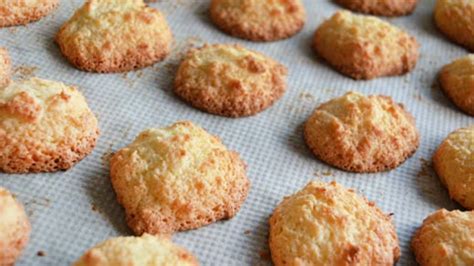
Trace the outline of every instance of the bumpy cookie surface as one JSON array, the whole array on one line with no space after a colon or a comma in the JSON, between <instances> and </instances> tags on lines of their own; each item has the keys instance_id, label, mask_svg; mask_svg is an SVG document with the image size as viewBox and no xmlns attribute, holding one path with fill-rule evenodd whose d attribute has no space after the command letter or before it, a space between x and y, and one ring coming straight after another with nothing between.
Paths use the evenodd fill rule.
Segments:
<instances>
[{"instance_id":1,"label":"bumpy cookie surface","mask_svg":"<svg viewBox=\"0 0 474 266\"><path fill-rule=\"evenodd\" d=\"M334 68L340 72L355 79L371 79L382 76L400 75L411 71L416 65L419 55L419 45L415 39L402 30L380 19L370 16L356 15L347 11L339 11L321 25L317 30L314 37L313 46L316 52Z\"/></svg>"},{"instance_id":2,"label":"bumpy cookie surface","mask_svg":"<svg viewBox=\"0 0 474 266\"><path fill-rule=\"evenodd\" d=\"M0 88L1 88L9 84L11 77L11 62L10 58L6 49L0 47Z\"/></svg>"},{"instance_id":3,"label":"bumpy cookie surface","mask_svg":"<svg viewBox=\"0 0 474 266\"><path fill-rule=\"evenodd\" d=\"M412 239L412 247L418 262L421 266L437 266L460 265L474 265L474 211L469 211L463 212L456 210L452 212L442 209L433 213L427 217Z\"/></svg>"},{"instance_id":4,"label":"bumpy cookie surface","mask_svg":"<svg viewBox=\"0 0 474 266\"><path fill-rule=\"evenodd\" d=\"M128 225L138 235L143 233L160 234L197 228L209 224L218 220L231 218L237 213L247 196L250 184L246 176L246 171L244 163L236 152L228 151L218 138L211 135L201 128L188 121L176 123L166 128L158 129L149 129L141 133L133 143L117 152L112 158L110 166L112 184L116 192L119 203L124 206L127 216Z\"/></svg>"},{"instance_id":5,"label":"bumpy cookie surface","mask_svg":"<svg viewBox=\"0 0 474 266\"><path fill-rule=\"evenodd\" d=\"M385 214L373 203L358 195L352 190L335 183L311 182L303 189L295 194L285 198L274 211L269 221L270 225L269 243L273 262L277 265L329 265L393 265L400 258L400 250L397 235L390 216Z\"/></svg>"},{"instance_id":6,"label":"bumpy cookie surface","mask_svg":"<svg viewBox=\"0 0 474 266\"><path fill-rule=\"evenodd\" d=\"M472 54L458 59L444 67L441 71L439 77L439 81L442 89L447 96L462 110L468 114L474 116L474 54Z\"/></svg>"},{"instance_id":7,"label":"bumpy cookie surface","mask_svg":"<svg viewBox=\"0 0 474 266\"><path fill-rule=\"evenodd\" d=\"M231 117L250 116L262 111L270 106L276 101L281 98L286 89L286 80L287 70L283 65L261 54L244 48L238 45L219 45L206 45L198 49L190 50L180 66L176 76L174 90L176 94L195 107L204 111L214 114Z\"/></svg>"},{"instance_id":8,"label":"bumpy cookie surface","mask_svg":"<svg viewBox=\"0 0 474 266\"><path fill-rule=\"evenodd\" d=\"M28 218L21 204L15 199L11 193L0 186L0 265L13 265L27 244L31 230Z\"/></svg>"},{"instance_id":9,"label":"bumpy cookie surface","mask_svg":"<svg viewBox=\"0 0 474 266\"><path fill-rule=\"evenodd\" d=\"M354 11L359 12L376 15L387 16L401 16L411 14L416 7L418 0L336 0L336 2L345 7Z\"/></svg>"},{"instance_id":10,"label":"bumpy cookie surface","mask_svg":"<svg viewBox=\"0 0 474 266\"><path fill-rule=\"evenodd\" d=\"M295 34L301 30L305 24L306 16L305 10L301 0L287 0L283 1L277 0L212 0L210 8L210 16L215 25L224 31L234 36L255 41L272 41L287 38Z\"/></svg>"},{"instance_id":11,"label":"bumpy cookie surface","mask_svg":"<svg viewBox=\"0 0 474 266\"><path fill-rule=\"evenodd\" d=\"M73 87L67 86L61 83L33 78L33 79L12 83L0 91L0 171L15 173L38 172L47 172L68 169L91 152L95 145L98 134L98 128L96 118L89 108L85 99L79 91Z\"/></svg>"},{"instance_id":12,"label":"bumpy cookie surface","mask_svg":"<svg viewBox=\"0 0 474 266\"><path fill-rule=\"evenodd\" d=\"M173 243L167 238L145 234L140 237L120 237L112 238L101 243L86 252L73 266L143 266L147 265L152 266L159 266L163 265L172 266L198 266L197 259L191 253Z\"/></svg>"},{"instance_id":13,"label":"bumpy cookie surface","mask_svg":"<svg viewBox=\"0 0 474 266\"><path fill-rule=\"evenodd\" d=\"M436 24L440 30L442 32L451 40L465 47L471 51L474 51L474 0L438 0L435 7L434 16Z\"/></svg>"},{"instance_id":14,"label":"bumpy cookie surface","mask_svg":"<svg viewBox=\"0 0 474 266\"><path fill-rule=\"evenodd\" d=\"M0 27L5 27L9 26L22 25L38 20L52 12L59 4L59 0L2 0L0 3Z\"/></svg>"},{"instance_id":15,"label":"bumpy cookie surface","mask_svg":"<svg viewBox=\"0 0 474 266\"><path fill-rule=\"evenodd\" d=\"M170 51L173 37L165 18L158 10L149 7L141 0L88 0L74 15L69 21L64 24L56 36L56 40L62 52L69 61L78 68L88 71L99 72L118 72L127 71L147 66L162 60Z\"/></svg>"},{"instance_id":16,"label":"bumpy cookie surface","mask_svg":"<svg viewBox=\"0 0 474 266\"><path fill-rule=\"evenodd\" d=\"M474 210L474 125L469 127L456 130L448 136L438 148L433 158L433 164L436 171L442 182L448 189L450 197L468 209Z\"/></svg>"},{"instance_id":17,"label":"bumpy cookie surface","mask_svg":"<svg viewBox=\"0 0 474 266\"><path fill-rule=\"evenodd\" d=\"M348 171L359 172L377 172L392 169L399 165L415 152L419 144L419 134L412 116L401 105L394 102L390 97L377 95L365 96L355 92L349 92L343 96L329 101L319 106L305 124L304 132L306 142L317 158L331 165Z\"/></svg>"}]
</instances>

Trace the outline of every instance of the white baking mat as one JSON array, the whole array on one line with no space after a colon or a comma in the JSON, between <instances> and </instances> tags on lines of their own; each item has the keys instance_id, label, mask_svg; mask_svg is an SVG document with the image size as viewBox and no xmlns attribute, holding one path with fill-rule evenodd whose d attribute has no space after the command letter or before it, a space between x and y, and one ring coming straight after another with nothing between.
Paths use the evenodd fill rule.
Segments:
<instances>
[{"instance_id":1,"label":"white baking mat","mask_svg":"<svg viewBox=\"0 0 474 266\"><path fill-rule=\"evenodd\" d=\"M436 147L450 131L474 123L472 118L458 111L442 94L434 84L436 74L441 66L468 52L449 42L433 27L432 12L434 1L422 0L415 13L408 17L388 19L393 23L407 29L421 44L421 56L418 66L412 73L400 77L382 78L371 81L355 81L339 74L317 59L310 46L313 33L317 26L340 7L329 1L304 0L309 18L303 31L291 39L272 43L253 43L230 37L216 29L209 20L207 14L208 1L179 0L155 1L149 5L160 9L166 14L176 39L175 52L167 60L152 67L126 74L92 74L76 70L62 57L53 39L59 28L83 2L76 0L63 0L59 9L51 16L29 26L0 29L0 45L8 48L19 76L34 75L79 86L100 121L101 136L93 153L69 171L49 174L8 175L0 173L0 185L8 188L24 203L32 224L31 241L17 265L67 265L78 259L85 250L110 237L131 234L124 221L124 210L117 204L108 176L107 158L110 153L128 144L143 129L154 126L161 127L183 119L194 121L220 137L228 147L239 152L248 164L248 175L252 183L250 193L239 214L232 220L213 224L197 230L175 233L174 240L193 252L203 265L269 265L267 239L268 229L267 220L272 211L284 196L299 190L311 179L335 180L364 194L387 213L393 213L403 255L398 265L414 265L414 257L409 248L410 238L425 216L439 208L459 208L450 199L430 167L430 159ZM404 104L414 115L421 134L421 146L413 157L394 171L375 174L353 174L337 170L316 160L304 144L301 125L317 104L343 94L349 90L357 90L366 94L386 94ZM254 117L239 119L222 118L197 111L175 97L172 92L174 73L181 54L189 47L203 42L218 43L238 43L266 54L280 61L289 68L288 90L284 97L270 109Z\"/></svg>"}]
</instances>

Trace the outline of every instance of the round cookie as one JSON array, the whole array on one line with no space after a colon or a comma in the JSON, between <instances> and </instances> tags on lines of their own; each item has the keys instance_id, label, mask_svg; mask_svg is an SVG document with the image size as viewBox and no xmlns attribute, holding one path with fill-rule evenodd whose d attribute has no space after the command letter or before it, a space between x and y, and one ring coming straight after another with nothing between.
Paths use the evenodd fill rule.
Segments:
<instances>
[{"instance_id":1,"label":"round cookie","mask_svg":"<svg viewBox=\"0 0 474 266\"><path fill-rule=\"evenodd\" d=\"M454 42L465 47L474 52L474 0L438 0L435 7L434 18L437 26L441 32Z\"/></svg>"},{"instance_id":2,"label":"round cookie","mask_svg":"<svg viewBox=\"0 0 474 266\"><path fill-rule=\"evenodd\" d=\"M88 106L85 99L76 88L68 86L61 83L34 78L12 83L0 91L0 171L12 173L41 172L50 172L58 170L66 170L90 153L95 146L98 133L97 119Z\"/></svg>"},{"instance_id":3,"label":"round cookie","mask_svg":"<svg viewBox=\"0 0 474 266\"><path fill-rule=\"evenodd\" d=\"M316 31L313 42L313 47L315 51L335 69L343 74L356 79L371 79L383 76L391 76L404 74L411 71L416 65L419 55L419 45L414 37L411 36L402 30L380 19L371 16L357 15L347 11L339 11L321 25Z\"/></svg>"},{"instance_id":4,"label":"round cookie","mask_svg":"<svg viewBox=\"0 0 474 266\"><path fill-rule=\"evenodd\" d=\"M433 213L426 218L423 223L414 236L411 243L417 262L422 266L464 265L474 265L474 211L470 211L462 212L457 210L453 211L449 211L442 209Z\"/></svg>"},{"instance_id":5,"label":"round cookie","mask_svg":"<svg viewBox=\"0 0 474 266\"><path fill-rule=\"evenodd\" d=\"M152 265L183 266L195 266L199 265L197 259L190 253L186 250L176 245L169 239L162 236L154 236L146 234L140 237L118 237L109 239L101 243L89 250L77 261L72 265L77 266L129 266Z\"/></svg>"},{"instance_id":6,"label":"round cookie","mask_svg":"<svg viewBox=\"0 0 474 266\"><path fill-rule=\"evenodd\" d=\"M350 92L342 96L324 103L317 108L305 124L304 133L306 142L317 158L331 165L347 171L356 172L377 172L395 168L402 163L415 152L419 145L419 135L413 116L406 111L402 105L394 102L390 97L377 95L365 96L355 92Z\"/></svg>"},{"instance_id":7,"label":"round cookie","mask_svg":"<svg viewBox=\"0 0 474 266\"><path fill-rule=\"evenodd\" d=\"M407 15L412 13L416 7L418 0L336 0L337 3L353 11L375 15L386 16L400 16Z\"/></svg>"},{"instance_id":8,"label":"round cookie","mask_svg":"<svg viewBox=\"0 0 474 266\"><path fill-rule=\"evenodd\" d=\"M474 125L470 126L470 127L459 129L450 134L437 149L433 158L433 166L441 181L448 189L450 197L468 209L474 210Z\"/></svg>"},{"instance_id":9,"label":"round cookie","mask_svg":"<svg viewBox=\"0 0 474 266\"><path fill-rule=\"evenodd\" d=\"M439 75L439 80L441 87L444 92L458 107L469 115L474 116L474 53L458 59L451 63L443 67Z\"/></svg>"},{"instance_id":10,"label":"round cookie","mask_svg":"<svg viewBox=\"0 0 474 266\"><path fill-rule=\"evenodd\" d=\"M14 197L11 193L0 186L0 255L0 265L13 265L29 241L29 237L31 229L28 218L22 206Z\"/></svg>"},{"instance_id":11,"label":"round cookie","mask_svg":"<svg viewBox=\"0 0 474 266\"><path fill-rule=\"evenodd\" d=\"M6 27L10 26L23 25L36 21L49 14L56 9L59 4L59 0L16 0L2 0L0 3L0 27Z\"/></svg>"},{"instance_id":12,"label":"round cookie","mask_svg":"<svg viewBox=\"0 0 474 266\"><path fill-rule=\"evenodd\" d=\"M400 256L400 250L398 240L394 226L391 221L391 216L385 214L373 203L358 195L351 189L347 189L336 183L311 182L302 190L284 199L274 211L269 221L270 226L269 243L272 259L276 266L289 265L394 265Z\"/></svg>"},{"instance_id":13,"label":"round cookie","mask_svg":"<svg viewBox=\"0 0 474 266\"><path fill-rule=\"evenodd\" d=\"M116 192L118 201L125 208L128 226L139 236L143 233L158 234L163 234L198 228L222 219L229 219L236 215L247 196L250 184L247 178L245 165L236 152L229 151L217 137L211 135L201 128L188 121L176 123L166 128L145 130L131 144L117 152L111 159L110 166L111 181Z\"/></svg>"},{"instance_id":14,"label":"round cookie","mask_svg":"<svg viewBox=\"0 0 474 266\"><path fill-rule=\"evenodd\" d=\"M10 58L6 49L0 47L0 88L1 88L9 84L11 77L11 62Z\"/></svg>"},{"instance_id":15,"label":"round cookie","mask_svg":"<svg viewBox=\"0 0 474 266\"><path fill-rule=\"evenodd\" d=\"M198 49L191 49L180 65L175 79L174 90L177 95L198 109L214 114L230 117L240 117L254 115L269 107L275 102L282 97L286 89L286 79L287 71L285 67L272 59L261 54L244 48L238 45L227 45L217 44L215 45L206 45Z\"/></svg>"},{"instance_id":16,"label":"round cookie","mask_svg":"<svg viewBox=\"0 0 474 266\"><path fill-rule=\"evenodd\" d=\"M170 53L173 37L165 18L158 10L149 7L141 0L113 0L109 1L89 0L74 14L74 16L62 26L56 37L56 41L65 57L78 68L86 71L107 73L114 72L122 72L144 67L151 65L164 59Z\"/></svg>"},{"instance_id":17,"label":"round cookie","mask_svg":"<svg viewBox=\"0 0 474 266\"><path fill-rule=\"evenodd\" d=\"M222 30L234 36L254 41L273 41L287 38L297 33L303 28L306 18L305 10L301 0L270 1L250 0L212 0L210 6L210 17L214 24Z\"/></svg>"}]
</instances>

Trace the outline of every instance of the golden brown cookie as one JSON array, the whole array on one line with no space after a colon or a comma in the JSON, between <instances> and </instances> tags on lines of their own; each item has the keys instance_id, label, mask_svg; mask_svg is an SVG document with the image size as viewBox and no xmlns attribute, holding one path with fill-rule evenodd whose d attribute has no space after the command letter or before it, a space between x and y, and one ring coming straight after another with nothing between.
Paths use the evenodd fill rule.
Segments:
<instances>
[{"instance_id":1,"label":"golden brown cookie","mask_svg":"<svg viewBox=\"0 0 474 266\"><path fill-rule=\"evenodd\" d=\"M230 117L240 117L254 115L269 107L275 102L282 97L286 89L286 79L287 71L284 66L270 58L261 54L244 48L238 45L229 45L217 44L215 45L206 45L198 49L191 49L179 67L175 81L174 90L177 95L198 109L214 114Z\"/></svg>"},{"instance_id":2,"label":"golden brown cookie","mask_svg":"<svg viewBox=\"0 0 474 266\"><path fill-rule=\"evenodd\" d=\"M386 16L402 16L410 14L415 10L418 0L336 0L337 3L353 11L358 12L375 15Z\"/></svg>"},{"instance_id":3,"label":"golden brown cookie","mask_svg":"<svg viewBox=\"0 0 474 266\"><path fill-rule=\"evenodd\" d=\"M117 152L112 158L110 163L111 181L116 192L119 203L124 206L129 227L139 236L143 233L160 234L197 228L222 219L229 219L236 215L247 196L250 183L246 176L246 168L244 163L236 152L230 151L224 146L218 138L207 133L204 129L190 122L186 121L176 123L166 128L145 130L131 144Z\"/></svg>"},{"instance_id":4,"label":"golden brown cookie","mask_svg":"<svg viewBox=\"0 0 474 266\"><path fill-rule=\"evenodd\" d=\"M140 237L117 237L109 239L99 244L86 252L79 260L74 263L74 266L137 266L154 265L158 266L162 265L171 266L195 266L199 265L198 261L190 252L176 245L169 239L163 236L154 236L145 234Z\"/></svg>"},{"instance_id":5,"label":"golden brown cookie","mask_svg":"<svg viewBox=\"0 0 474 266\"><path fill-rule=\"evenodd\" d=\"M435 7L434 17L437 27L450 39L454 42L465 47L474 52L474 0L438 0Z\"/></svg>"},{"instance_id":6,"label":"golden brown cookie","mask_svg":"<svg viewBox=\"0 0 474 266\"><path fill-rule=\"evenodd\" d=\"M0 3L0 27L5 27L19 25L24 25L31 22L36 21L49 14L56 9L59 4L59 0L2 0Z\"/></svg>"},{"instance_id":7,"label":"golden brown cookie","mask_svg":"<svg viewBox=\"0 0 474 266\"><path fill-rule=\"evenodd\" d=\"M0 171L12 173L41 172L48 172L68 169L90 153L95 146L99 132L96 118L89 108L84 97L76 88L68 86L61 83L34 78L18 82L14 82L0 91Z\"/></svg>"},{"instance_id":8,"label":"golden brown cookie","mask_svg":"<svg viewBox=\"0 0 474 266\"><path fill-rule=\"evenodd\" d=\"M88 0L74 15L71 19L62 26L56 37L56 41L65 57L74 65L80 69L93 72L122 72L144 67L151 65L164 59L170 52L173 38L165 17L157 10L149 7L141 0L111 0L107 1L95 0Z\"/></svg>"},{"instance_id":9,"label":"golden brown cookie","mask_svg":"<svg viewBox=\"0 0 474 266\"><path fill-rule=\"evenodd\" d=\"M13 265L29 241L30 230L31 231L29 220L22 206L14 197L11 193L4 188L0 187L0 265Z\"/></svg>"},{"instance_id":10,"label":"golden brown cookie","mask_svg":"<svg viewBox=\"0 0 474 266\"><path fill-rule=\"evenodd\" d=\"M210 6L210 16L215 25L224 31L234 36L254 41L273 41L287 38L297 33L303 28L306 18L305 10L301 0L268 1L254 0L212 0Z\"/></svg>"},{"instance_id":11,"label":"golden brown cookie","mask_svg":"<svg viewBox=\"0 0 474 266\"><path fill-rule=\"evenodd\" d=\"M320 105L306 122L304 132L306 142L317 158L335 167L352 172L377 172L395 168L402 163L414 153L419 145L419 135L413 116L406 111L402 105L394 102L390 97L377 95L365 96L356 92L349 92L343 96L334 99Z\"/></svg>"},{"instance_id":12,"label":"golden brown cookie","mask_svg":"<svg viewBox=\"0 0 474 266\"><path fill-rule=\"evenodd\" d=\"M285 265L289 266L304 265L324 265L328 266L335 265L394 265L400 256L400 250L398 240L394 226L391 221L391 215L384 214L375 204L356 194L353 189L348 189L336 183L311 182L302 190L284 199L274 211L269 221L270 226L269 243L272 259L276 266Z\"/></svg>"},{"instance_id":13,"label":"golden brown cookie","mask_svg":"<svg viewBox=\"0 0 474 266\"><path fill-rule=\"evenodd\" d=\"M456 210L452 212L442 209L433 213L426 218L423 223L414 236L411 244L417 260L421 266L474 265L474 211L469 211L463 212Z\"/></svg>"},{"instance_id":14,"label":"golden brown cookie","mask_svg":"<svg viewBox=\"0 0 474 266\"><path fill-rule=\"evenodd\" d=\"M10 58L6 49L0 47L0 88L1 88L9 84L11 77L11 62Z\"/></svg>"},{"instance_id":15,"label":"golden brown cookie","mask_svg":"<svg viewBox=\"0 0 474 266\"><path fill-rule=\"evenodd\" d=\"M371 16L357 15L347 11L339 11L321 25L317 30L314 37L313 47L317 53L335 69L340 72L355 79L371 79L383 76L401 75L411 71L416 65L419 55L419 45L414 37L411 36L402 30L380 19Z\"/></svg>"},{"instance_id":16,"label":"golden brown cookie","mask_svg":"<svg viewBox=\"0 0 474 266\"><path fill-rule=\"evenodd\" d=\"M442 68L439 76L439 80L441 87L444 92L458 107L469 115L474 116L474 53L458 59Z\"/></svg>"},{"instance_id":17,"label":"golden brown cookie","mask_svg":"<svg viewBox=\"0 0 474 266\"><path fill-rule=\"evenodd\" d=\"M435 170L442 182L448 189L450 197L468 209L474 210L474 125L471 125L470 127L459 129L449 135L438 148L433 158L433 165Z\"/></svg>"}]
</instances>

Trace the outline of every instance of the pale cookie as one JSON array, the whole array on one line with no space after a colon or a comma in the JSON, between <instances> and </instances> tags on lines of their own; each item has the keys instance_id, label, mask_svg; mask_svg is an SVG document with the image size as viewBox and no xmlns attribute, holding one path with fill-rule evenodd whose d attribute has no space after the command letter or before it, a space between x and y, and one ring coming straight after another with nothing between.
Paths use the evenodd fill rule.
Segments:
<instances>
[{"instance_id":1,"label":"pale cookie","mask_svg":"<svg viewBox=\"0 0 474 266\"><path fill-rule=\"evenodd\" d=\"M434 17L437 27L450 39L454 42L465 47L474 53L474 0L438 0L435 6Z\"/></svg>"},{"instance_id":2,"label":"pale cookie","mask_svg":"<svg viewBox=\"0 0 474 266\"><path fill-rule=\"evenodd\" d=\"M141 0L88 0L74 15L71 19L62 26L56 37L56 41L65 57L78 68L86 71L97 72L122 72L144 67L151 65L164 59L170 53L173 37L166 20L162 13L155 9L149 7Z\"/></svg>"},{"instance_id":3,"label":"pale cookie","mask_svg":"<svg viewBox=\"0 0 474 266\"><path fill-rule=\"evenodd\" d=\"M98 124L95 116L89 108L84 97L76 88L68 86L61 83L33 78L32 79L19 82L14 82L0 91L0 171L12 173L41 172L49 172L68 169L91 152L95 146L98 135Z\"/></svg>"},{"instance_id":4,"label":"pale cookie","mask_svg":"<svg viewBox=\"0 0 474 266\"><path fill-rule=\"evenodd\" d=\"M414 153L419 145L419 135L413 116L406 111L402 105L394 102L390 97L377 95L365 96L355 92L349 92L343 96L334 99L320 105L306 122L304 132L306 142L317 158L335 167L352 172L378 172L395 168L402 163Z\"/></svg>"},{"instance_id":5,"label":"pale cookie","mask_svg":"<svg viewBox=\"0 0 474 266\"><path fill-rule=\"evenodd\" d=\"M29 220L22 206L14 197L11 193L0 186L0 265L5 266L13 265L22 252L29 240L30 231L31 231Z\"/></svg>"},{"instance_id":6,"label":"pale cookie","mask_svg":"<svg viewBox=\"0 0 474 266\"><path fill-rule=\"evenodd\" d=\"M416 65L419 55L419 45L414 37L411 36L402 30L382 20L372 16L356 15L347 11L339 11L321 25L317 30L314 37L313 46L316 52L335 69L340 72L355 79L371 79L383 76L391 76L404 74L411 71Z\"/></svg>"},{"instance_id":7,"label":"pale cookie","mask_svg":"<svg viewBox=\"0 0 474 266\"><path fill-rule=\"evenodd\" d=\"M222 30L234 36L254 41L273 41L287 38L292 36L299 32L304 26L306 18L305 10L301 0L264 0L212 0L210 6L210 16L214 24Z\"/></svg>"},{"instance_id":8,"label":"pale cookie","mask_svg":"<svg viewBox=\"0 0 474 266\"><path fill-rule=\"evenodd\" d=\"M133 143L117 152L111 159L110 166L111 180L119 202L125 208L128 226L139 236L143 233L160 234L197 228L222 219L229 219L236 215L247 196L250 183L246 175L246 168L244 163L236 152L230 151L225 147L217 137L211 135L201 128L190 122L186 121L176 123L166 128L158 129L149 129L141 133Z\"/></svg>"},{"instance_id":9,"label":"pale cookie","mask_svg":"<svg viewBox=\"0 0 474 266\"><path fill-rule=\"evenodd\" d=\"M1 88L9 84L11 77L11 62L10 58L6 49L0 47L0 88Z\"/></svg>"},{"instance_id":10,"label":"pale cookie","mask_svg":"<svg viewBox=\"0 0 474 266\"><path fill-rule=\"evenodd\" d=\"M274 211L269 221L270 226L269 243L272 259L276 266L285 265L289 266L306 265L323 265L327 266L352 265L394 265L400 256L400 249L397 235L391 220L391 215L384 214L375 204L356 194L353 189L348 189L336 183L311 182L305 188L283 200Z\"/></svg>"},{"instance_id":11,"label":"pale cookie","mask_svg":"<svg viewBox=\"0 0 474 266\"><path fill-rule=\"evenodd\" d=\"M439 76L439 80L441 87L444 92L458 107L469 115L474 116L474 53L458 59L442 68Z\"/></svg>"},{"instance_id":12,"label":"pale cookie","mask_svg":"<svg viewBox=\"0 0 474 266\"><path fill-rule=\"evenodd\" d=\"M59 0L2 0L0 3L0 27L5 27L19 25L24 25L34 21L36 21L49 14L56 9L59 4Z\"/></svg>"},{"instance_id":13,"label":"pale cookie","mask_svg":"<svg viewBox=\"0 0 474 266\"><path fill-rule=\"evenodd\" d=\"M191 49L179 67L175 81L174 90L177 95L198 109L214 114L230 117L240 117L254 115L269 107L275 102L282 97L286 89L286 79L287 71L284 66L270 58L261 54L244 48L238 45L218 45L206 45L198 49Z\"/></svg>"},{"instance_id":14,"label":"pale cookie","mask_svg":"<svg viewBox=\"0 0 474 266\"><path fill-rule=\"evenodd\" d=\"M426 218L423 223L414 236L411 243L414 252L418 263L422 266L437 266L464 265L469 266L474 265L474 211L469 211L463 212L456 210L452 212L442 209L433 213Z\"/></svg>"},{"instance_id":15,"label":"pale cookie","mask_svg":"<svg viewBox=\"0 0 474 266\"><path fill-rule=\"evenodd\" d=\"M117 237L109 239L88 250L80 259L73 264L73 266L143 266L147 265L152 266L195 266L199 265L197 259L188 251L174 244L171 240L166 237L160 236L154 236L145 234L140 237Z\"/></svg>"},{"instance_id":16,"label":"pale cookie","mask_svg":"<svg viewBox=\"0 0 474 266\"><path fill-rule=\"evenodd\" d=\"M438 148L433 158L433 165L435 170L443 184L447 187L450 197L468 209L474 210L474 125L469 127L456 130L448 136Z\"/></svg>"},{"instance_id":17,"label":"pale cookie","mask_svg":"<svg viewBox=\"0 0 474 266\"><path fill-rule=\"evenodd\" d=\"M334 0L339 4L353 11L369 14L375 15L386 16L402 16L407 15L412 13L416 7L418 0Z\"/></svg>"}]
</instances>

